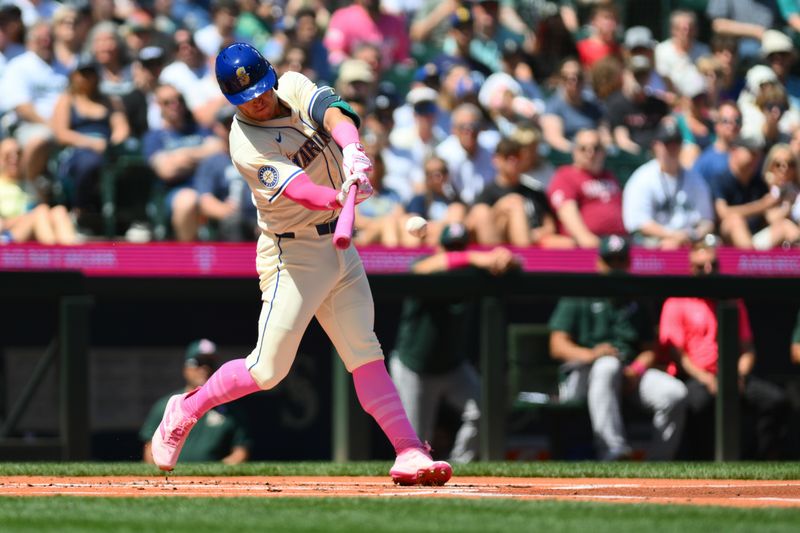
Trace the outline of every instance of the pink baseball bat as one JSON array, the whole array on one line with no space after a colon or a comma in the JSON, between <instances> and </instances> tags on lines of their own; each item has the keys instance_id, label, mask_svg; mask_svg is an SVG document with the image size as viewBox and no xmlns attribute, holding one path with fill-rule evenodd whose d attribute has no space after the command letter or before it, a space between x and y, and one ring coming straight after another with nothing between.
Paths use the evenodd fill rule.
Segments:
<instances>
[{"instance_id":1,"label":"pink baseball bat","mask_svg":"<svg viewBox=\"0 0 800 533\"><path fill-rule=\"evenodd\" d=\"M352 235L354 219L354 212L357 188L357 184L351 185L344 205L338 219L334 233L333 240L334 245L337 249L344 250L350 246Z\"/></svg>"}]
</instances>

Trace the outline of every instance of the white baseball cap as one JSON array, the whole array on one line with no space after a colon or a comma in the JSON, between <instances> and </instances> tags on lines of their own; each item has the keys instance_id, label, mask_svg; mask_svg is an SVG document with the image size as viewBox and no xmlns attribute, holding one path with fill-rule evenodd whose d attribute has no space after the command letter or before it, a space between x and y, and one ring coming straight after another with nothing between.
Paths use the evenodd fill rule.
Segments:
<instances>
[{"instance_id":1,"label":"white baseball cap","mask_svg":"<svg viewBox=\"0 0 800 533\"><path fill-rule=\"evenodd\" d=\"M407 103L413 106L423 102L436 102L438 95L437 91L429 87L423 86L419 86L411 89L406 98Z\"/></svg>"},{"instance_id":2,"label":"white baseball cap","mask_svg":"<svg viewBox=\"0 0 800 533\"><path fill-rule=\"evenodd\" d=\"M758 92L762 84L767 83L774 83L778 82L777 76L771 68L764 65L754 65L747 73L745 78L748 91L754 94Z\"/></svg>"},{"instance_id":3,"label":"white baseball cap","mask_svg":"<svg viewBox=\"0 0 800 533\"><path fill-rule=\"evenodd\" d=\"M514 97L522 95L522 88L518 81L505 72L499 72L491 75L487 78L482 85L478 95L478 100L481 106L488 110L496 106L498 100L498 96L501 96L501 91L510 91Z\"/></svg>"},{"instance_id":4,"label":"white baseball cap","mask_svg":"<svg viewBox=\"0 0 800 533\"><path fill-rule=\"evenodd\" d=\"M629 50L636 48L643 48L654 49L656 42L650 29L644 26L635 26L630 28L625 32L624 39L624 46Z\"/></svg>"},{"instance_id":5,"label":"white baseball cap","mask_svg":"<svg viewBox=\"0 0 800 533\"><path fill-rule=\"evenodd\" d=\"M769 29L764 32L761 42L761 55L765 58L773 53L784 52L793 52L794 48L791 38L785 34L777 30Z\"/></svg>"}]
</instances>

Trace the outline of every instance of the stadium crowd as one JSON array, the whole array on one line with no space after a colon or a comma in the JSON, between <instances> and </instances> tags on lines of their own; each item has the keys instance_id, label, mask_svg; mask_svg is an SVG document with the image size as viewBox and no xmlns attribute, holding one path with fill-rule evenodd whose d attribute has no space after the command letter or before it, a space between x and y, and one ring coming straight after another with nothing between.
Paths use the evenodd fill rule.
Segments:
<instances>
[{"instance_id":1,"label":"stadium crowd","mask_svg":"<svg viewBox=\"0 0 800 533\"><path fill-rule=\"evenodd\" d=\"M623 25L628 2L597 0L356 0L348 3L319 0L152 0L4 0L0 5L0 133L6 141L0 163L0 211L2 242L35 241L66 244L102 238L253 241L257 229L247 186L230 164L226 136L234 113L217 88L213 65L219 48L237 40L253 43L281 72L300 71L320 85L330 85L364 117L360 134L375 165L373 198L358 207L356 243L395 246L435 245L446 223L464 223L474 244L595 248L604 234L629 234L637 244L665 249L684 247L712 232L739 248L793 247L799 240L800 79L793 73L800 7L793 1L712 0L669 12L663 40L654 37L662 28ZM427 236L415 237L403 230L406 218L418 214L430 220ZM139 213L109 226L108 216L120 214L139 198ZM132 173L137 194L128 195L123 183Z\"/></svg>"}]
</instances>

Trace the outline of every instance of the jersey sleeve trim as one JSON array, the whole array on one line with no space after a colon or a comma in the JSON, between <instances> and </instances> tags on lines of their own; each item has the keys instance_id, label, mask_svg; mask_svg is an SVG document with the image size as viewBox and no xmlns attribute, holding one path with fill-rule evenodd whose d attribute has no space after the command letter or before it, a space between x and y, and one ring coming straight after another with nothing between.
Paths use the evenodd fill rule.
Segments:
<instances>
[{"instance_id":1,"label":"jersey sleeve trim","mask_svg":"<svg viewBox=\"0 0 800 533\"><path fill-rule=\"evenodd\" d=\"M309 103L307 110L307 115L313 118L312 111L314 107L316 101L319 96L324 92L334 93L334 89L329 86L324 86L317 89L313 95Z\"/></svg>"},{"instance_id":2,"label":"jersey sleeve trim","mask_svg":"<svg viewBox=\"0 0 800 533\"><path fill-rule=\"evenodd\" d=\"M271 203L274 202L277 198L281 196L283 192L290 182L303 172L302 168L298 170L288 177L273 195L267 200Z\"/></svg>"}]
</instances>

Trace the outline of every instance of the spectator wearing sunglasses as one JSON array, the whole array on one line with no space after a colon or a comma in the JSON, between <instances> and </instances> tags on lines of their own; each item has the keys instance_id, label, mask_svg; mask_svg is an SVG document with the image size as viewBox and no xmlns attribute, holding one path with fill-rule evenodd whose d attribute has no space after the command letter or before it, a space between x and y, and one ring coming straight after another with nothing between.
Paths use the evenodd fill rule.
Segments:
<instances>
[{"instance_id":1,"label":"spectator wearing sunglasses","mask_svg":"<svg viewBox=\"0 0 800 533\"><path fill-rule=\"evenodd\" d=\"M726 172L732 143L740 135L742 123L741 114L735 102L729 100L721 103L717 109L714 130L716 137L715 141L703 151L694 164L693 170L705 179L709 184L715 181L717 177Z\"/></svg>"},{"instance_id":2,"label":"spectator wearing sunglasses","mask_svg":"<svg viewBox=\"0 0 800 533\"><path fill-rule=\"evenodd\" d=\"M558 86L556 92L547 102L545 111L540 121L545 141L552 149L566 153L572 151L573 147L572 143L577 132L583 129L596 129L601 126L602 110L584 89L584 78L580 62L573 58L568 58L561 64Z\"/></svg>"},{"instance_id":3,"label":"spectator wearing sunglasses","mask_svg":"<svg viewBox=\"0 0 800 533\"><path fill-rule=\"evenodd\" d=\"M781 143L773 146L768 153L764 163L762 172L771 197L777 199L776 205L768 210L765 215L769 225L753 236L753 246L757 249L770 249L777 246L790 246L800 241L800 229L797 224L797 217L792 215L800 215L800 204L797 197L800 192L800 175L798 171L798 158L793 154L789 145Z\"/></svg>"},{"instance_id":4,"label":"spectator wearing sunglasses","mask_svg":"<svg viewBox=\"0 0 800 533\"><path fill-rule=\"evenodd\" d=\"M595 130L582 130L576 134L573 154L573 164L560 167L556 172L548 188L548 197L561 227L561 233L574 239L579 247L588 248L595 248L599 245L601 236L626 233L622 216L622 193L618 181L613 174L604 168L606 155L599 133Z\"/></svg>"}]
</instances>

